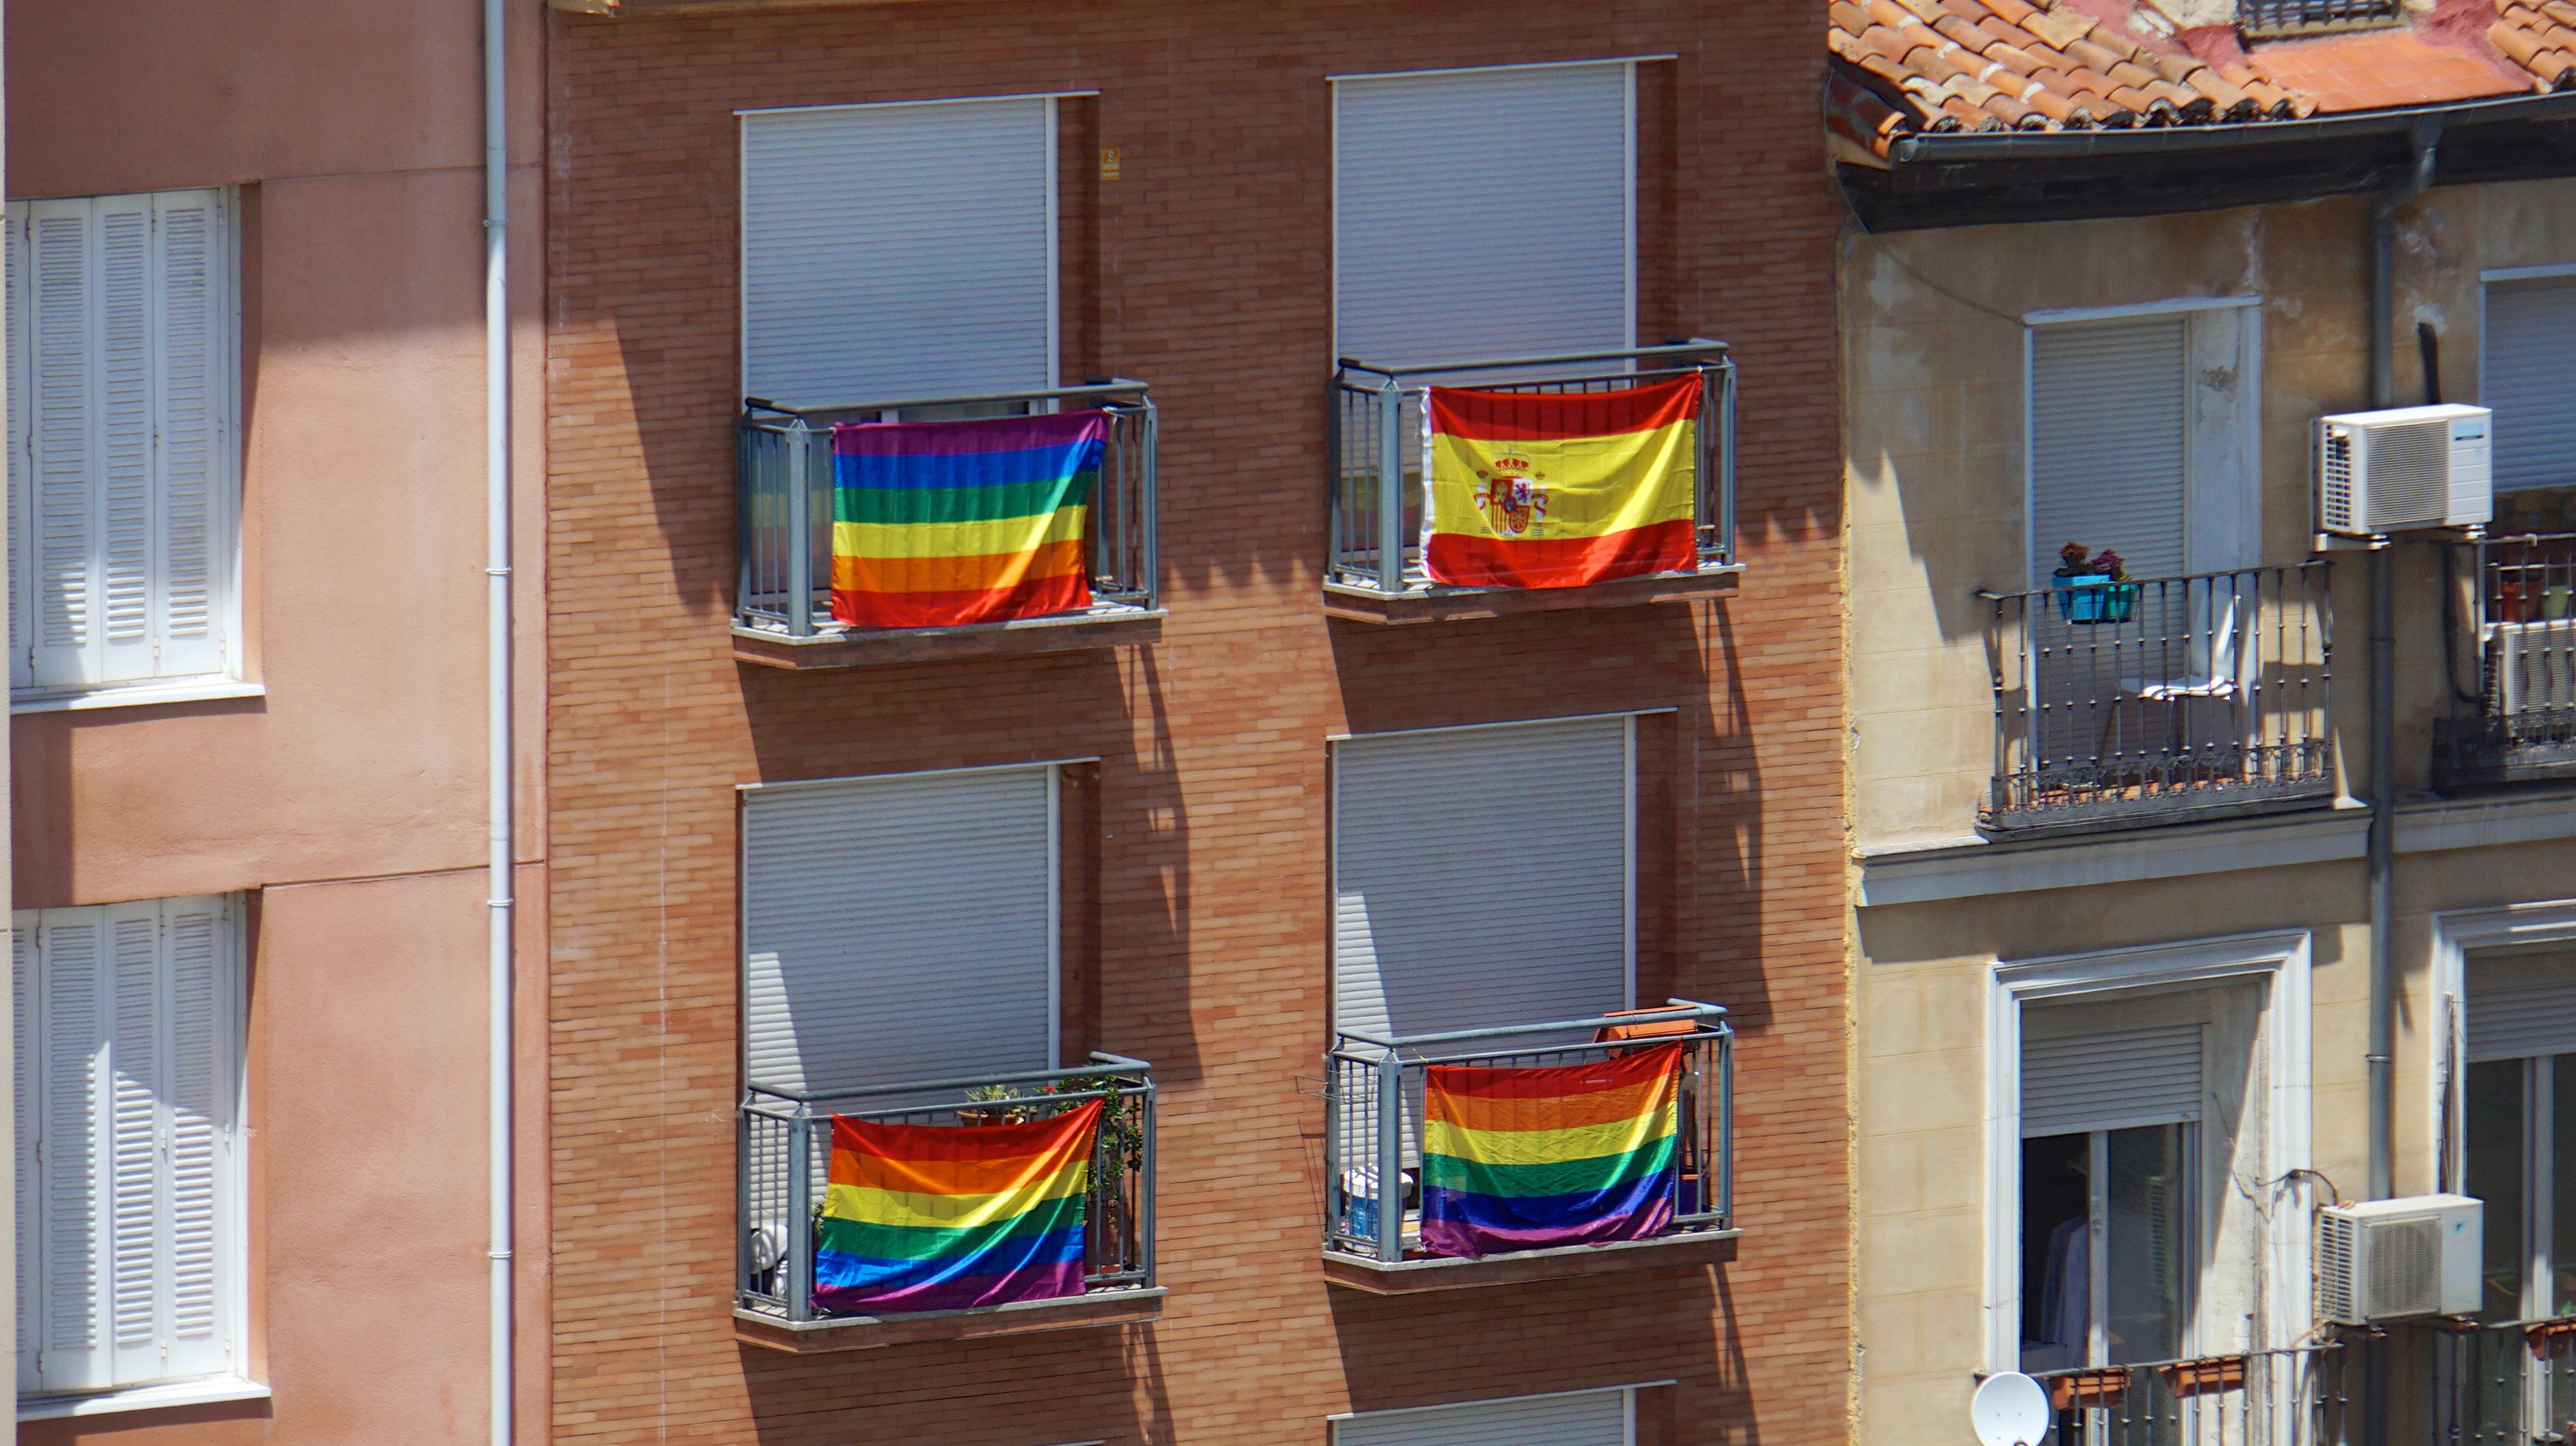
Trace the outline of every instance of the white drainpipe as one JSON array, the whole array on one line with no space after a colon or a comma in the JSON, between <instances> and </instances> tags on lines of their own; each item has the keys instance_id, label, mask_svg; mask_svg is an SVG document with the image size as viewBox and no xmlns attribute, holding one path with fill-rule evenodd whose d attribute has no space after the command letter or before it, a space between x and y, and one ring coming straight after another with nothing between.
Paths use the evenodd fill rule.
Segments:
<instances>
[{"instance_id":1,"label":"white drainpipe","mask_svg":"<svg viewBox=\"0 0 2576 1446\"><path fill-rule=\"evenodd\" d=\"M489 1205L491 1436L492 1446L510 1446L514 1429L513 1111L514 785L512 607L511 368L507 270L506 15L503 0L483 0L487 502L489 870Z\"/></svg>"}]
</instances>

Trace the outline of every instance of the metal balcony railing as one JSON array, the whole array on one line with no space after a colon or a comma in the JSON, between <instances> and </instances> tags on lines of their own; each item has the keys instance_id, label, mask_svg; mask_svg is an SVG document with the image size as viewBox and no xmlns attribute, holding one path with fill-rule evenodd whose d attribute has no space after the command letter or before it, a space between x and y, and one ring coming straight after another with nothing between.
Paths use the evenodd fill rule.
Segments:
<instances>
[{"instance_id":1,"label":"metal balcony railing","mask_svg":"<svg viewBox=\"0 0 2576 1446\"><path fill-rule=\"evenodd\" d=\"M1394 1037L1339 1030L1327 1061L1324 1149L1328 1187L1325 1249L1391 1263L1419 1253L1418 1145L1423 1133L1424 1071L1430 1064L1523 1067L1575 1064L1679 1040L1687 1046L1678 1133L1678 1196L1667 1235L1729 1228L1732 1220L1733 1033L1722 1007L1674 998L1665 1009L1565 1021ZM1688 1025L1688 1033L1619 1039L1600 1038L1607 1030L1676 1023Z\"/></svg>"},{"instance_id":2,"label":"metal balcony railing","mask_svg":"<svg viewBox=\"0 0 2576 1446\"><path fill-rule=\"evenodd\" d=\"M2332 620L2327 561L2292 566L1979 595L1993 606L1988 644L1996 720L1993 782L1978 825L1991 832L2081 829L2112 822L2147 823L2331 797L2334 787L2328 723Z\"/></svg>"},{"instance_id":3,"label":"metal balcony railing","mask_svg":"<svg viewBox=\"0 0 2576 1446\"><path fill-rule=\"evenodd\" d=\"M2347 1348L2335 1341L2214 1357L2035 1373L2057 1411L2049 1446L2344 1446L2358 1422L2347 1383Z\"/></svg>"},{"instance_id":4,"label":"metal balcony railing","mask_svg":"<svg viewBox=\"0 0 2576 1446\"><path fill-rule=\"evenodd\" d=\"M2437 1325L2427 1329L2431 1347L2430 1441L2437 1446L2530 1446L2576 1440L2576 1316L2532 1321Z\"/></svg>"},{"instance_id":5,"label":"metal balcony railing","mask_svg":"<svg viewBox=\"0 0 2576 1446\"><path fill-rule=\"evenodd\" d=\"M1423 569L1421 554L1424 462L1423 396L1431 384L1465 386L1486 390L1548 394L1611 392L1696 374L1703 384L1695 514L1699 572L1720 570L1734 563L1734 427L1736 371L1725 342L1701 340L1659 347L1424 366L1390 366L1343 358L1330 386L1332 476L1328 479L1326 584L1378 596L1420 595L1434 590Z\"/></svg>"},{"instance_id":6,"label":"metal balcony railing","mask_svg":"<svg viewBox=\"0 0 2576 1446\"><path fill-rule=\"evenodd\" d=\"M2451 716L2435 720L2434 782L2442 787L2576 777L2576 532L2493 538L2445 547L2446 651L2452 697Z\"/></svg>"},{"instance_id":7,"label":"metal balcony railing","mask_svg":"<svg viewBox=\"0 0 2576 1446\"><path fill-rule=\"evenodd\" d=\"M826 407L791 408L749 397L738 423L738 582L735 626L795 638L842 634L830 611L833 462L831 427L836 422L964 420L1096 407L1109 414L1108 433L1086 539L1094 614L1106 617L1152 609L1157 571L1157 418L1146 383L1123 380L1046 390L876 401Z\"/></svg>"},{"instance_id":8,"label":"metal balcony railing","mask_svg":"<svg viewBox=\"0 0 2576 1446\"><path fill-rule=\"evenodd\" d=\"M1093 1155L1086 1218L1085 1292L1151 1286L1155 1275L1155 1096L1148 1063L1097 1052L1084 1067L892 1085L810 1096L751 1085L738 1110L739 1300L742 1308L796 1323L819 1318L813 1299L817 1218L826 1192L833 1115L886 1123L970 1128L982 1123L1045 1119L1094 1099L1109 1100Z\"/></svg>"}]
</instances>

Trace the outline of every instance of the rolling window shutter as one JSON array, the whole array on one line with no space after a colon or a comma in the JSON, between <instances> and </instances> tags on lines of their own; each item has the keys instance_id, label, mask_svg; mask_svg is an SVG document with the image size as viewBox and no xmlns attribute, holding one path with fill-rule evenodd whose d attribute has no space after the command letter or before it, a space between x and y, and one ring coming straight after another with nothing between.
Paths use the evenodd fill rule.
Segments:
<instances>
[{"instance_id":1,"label":"rolling window shutter","mask_svg":"<svg viewBox=\"0 0 2576 1446\"><path fill-rule=\"evenodd\" d=\"M755 1084L814 1094L874 1085L1049 1068L1055 1055L1055 769L1041 766L855 780L751 791L743 809L747 1078Z\"/></svg>"},{"instance_id":2,"label":"rolling window shutter","mask_svg":"<svg viewBox=\"0 0 2576 1446\"><path fill-rule=\"evenodd\" d=\"M2186 480L2190 454L2189 321L2184 314L2036 327L2031 337L2031 534L2033 586L2043 586L2058 565L2057 550L2070 541L2117 552L2136 578L2173 577L2186 572Z\"/></svg>"},{"instance_id":3,"label":"rolling window shutter","mask_svg":"<svg viewBox=\"0 0 2576 1446\"><path fill-rule=\"evenodd\" d=\"M2497 959L2471 959L2465 972L2465 1029L2468 1056L2471 1062L2576 1053L2576 954L2514 956Z\"/></svg>"},{"instance_id":4,"label":"rolling window shutter","mask_svg":"<svg viewBox=\"0 0 2576 1446\"><path fill-rule=\"evenodd\" d=\"M64 686L212 674L225 668L230 604L230 277L221 193L203 190L27 203L10 207L10 452L14 558L25 567L26 634L13 645L13 685Z\"/></svg>"},{"instance_id":5,"label":"rolling window shutter","mask_svg":"<svg viewBox=\"0 0 2576 1446\"><path fill-rule=\"evenodd\" d=\"M1335 1423L1334 1446L1625 1446L1628 1439L1626 1391L1613 1389L1514 1401L1500 1401L1452 1407L1358 1414Z\"/></svg>"},{"instance_id":6,"label":"rolling window shutter","mask_svg":"<svg viewBox=\"0 0 2576 1446\"><path fill-rule=\"evenodd\" d=\"M2491 284L2487 289L2480 392L2483 404L2493 409L2494 483L2497 490L2576 483L2576 373L2576 277L2543 281Z\"/></svg>"},{"instance_id":7,"label":"rolling window shutter","mask_svg":"<svg viewBox=\"0 0 2576 1446\"><path fill-rule=\"evenodd\" d=\"M22 1313L38 1324L22 1338L21 1389L84 1390L222 1373L233 1364L225 1304L237 1286L229 1249L234 1178L232 1110L237 1070L233 1001L238 973L228 903L196 897L20 915L37 946L20 954L15 988L44 1062L20 1107L21 1128L37 1143L20 1170L36 1184L20 1201L22 1241L43 1240L42 1251L21 1250Z\"/></svg>"},{"instance_id":8,"label":"rolling window shutter","mask_svg":"<svg viewBox=\"0 0 2576 1446\"><path fill-rule=\"evenodd\" d=\"M1049 387L1054 377L1055 173L1052 100L1032 99L827 108L751 114L742 123L744 387L748 395L809 407Z\"/></svg>"},{"instance_id":9,"label":"rolling window shutter","mask_svg":"<svg viewBox=\"0 0 2576 1446\"><path fill-rule=\"evenodd\" d=\"M1630 719L1619 717L1352 738L1334 745L1335 991L1337 1028L1403 1035L1586 1017L1629 1003L1631 796Z\"/></svg>"},{"instance_id":10,"label":"rolling window shutter","mask_svg":"<svg viewBox=\"0 0 2576 1446\"><path fill-rule=\"evenodd\" d=\"M1351 79L1335 83L1336 343L1339 355L1382 364L1433 363L1628 347L1634 339L1631 66L1608 63Z\"/></svg>"},{"instance_id":11,"label":"rolling window shutter","mask_svg":"<svg viewBox=\"0 0 2576 1446\"><path fill-rule=\"evenodd\" d=\"M2201 1114L2203 1025L2185 1024L2124 1031L2107 1031L2050 1039L2025 1039L2021 1057L2021 1135L2028 1138L2197 1120Z\"/></svg>"}]
</instances>

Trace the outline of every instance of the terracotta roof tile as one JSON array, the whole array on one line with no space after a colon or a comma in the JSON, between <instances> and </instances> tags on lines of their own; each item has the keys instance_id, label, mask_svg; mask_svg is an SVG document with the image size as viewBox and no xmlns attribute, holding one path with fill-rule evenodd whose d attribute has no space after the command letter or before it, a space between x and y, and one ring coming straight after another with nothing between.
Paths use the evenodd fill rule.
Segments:
<instances>
[{"instance_id":1,"label":"terracotta roof tile","mask_svg":"<svg viewBox=\"0 0 2576 1446\"><path fill-rule=\"evenodd\" d=\"M2114 18L2095 0L2043 0L1828 0L1828 46L1840 62L1827 108L1833 134L1880 157L1904 133L2255 124L2302 116L2576 88L2576 0L2442 0L2444 24L2245 44L2228 30L2215 47L2202 35L2188 50L2172 36ZM2492 21L2452 24L2462 4Z\"/></svg>"}]
</instances>

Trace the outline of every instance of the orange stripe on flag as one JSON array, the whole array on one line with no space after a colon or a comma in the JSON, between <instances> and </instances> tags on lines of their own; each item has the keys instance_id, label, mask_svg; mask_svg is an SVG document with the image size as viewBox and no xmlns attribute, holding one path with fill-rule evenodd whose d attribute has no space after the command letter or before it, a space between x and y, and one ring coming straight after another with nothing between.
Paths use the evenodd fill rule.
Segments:
<instances>
[{"instance_id":1,"label":"orange stripe on flag","mask_svg":"<svg viewBox=\"0 0 2576 1446\"><path fill-rule=\"evenodd\" d=\"M1496 1095L1481 1096L1448 1089L1433 1083L1428 1118L1475 1131L1512 1131L1571 1129L1631 1120L1668 1101L1669 1069L1636 1082L1580 1093L1572 1092L1539 1100Z\"/></svg>"},{"instance_id":2,"label":"orange stripe on flag","mask_svg":"<svg viewBox=\"0 0 2576 1446\"><path fill-rule=\"evenodd\" d=\"M941 557L871 557L840 553L833 557L831 586L835 589L896 593L943 592L975 592L1015 586L1024 581L1081 572L1085 566L1085 542L1079 538L1044 544L1024 552Z\"/></svg>"}]
</instances>

